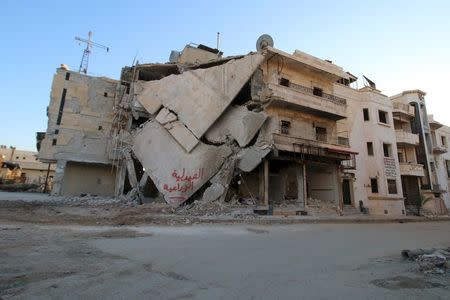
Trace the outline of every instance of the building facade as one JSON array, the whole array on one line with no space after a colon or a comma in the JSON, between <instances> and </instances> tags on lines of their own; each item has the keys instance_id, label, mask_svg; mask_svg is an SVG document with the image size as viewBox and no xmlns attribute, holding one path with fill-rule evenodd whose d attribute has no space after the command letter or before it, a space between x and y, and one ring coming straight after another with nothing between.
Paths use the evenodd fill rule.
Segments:
<instances>
[{"instance_id":1,"label":"building facade","mask_svg":"<svg viewBox=\"0 0 450 300\"><path fill-rule=\"evenodd\" d=\"M405 215L424 197L433 198L424 205L433 214L445 214L448 204L448 128L427 116L423 91L407 91L392 97L385 96L372 83L360 89L352 87L356 77L330 61L320 59L297 50L292 54L270 47L247 55L223 57L221 51L200 45L196 48L188 46L181 52L172 53L169 63L141 64L123 68L120 80L87 76L60 68L54 78L48 114L49 122L39 156L42 161L56 163L54 194L75 194L84 193L110 195L133 194L142 200L163 199L175 206L194 199L228 199L232 197L247 198L260 207L289 206L298 212L311 212L323 210L340 214L357 213L394 216Z\"/></svg>"}]
</instances>

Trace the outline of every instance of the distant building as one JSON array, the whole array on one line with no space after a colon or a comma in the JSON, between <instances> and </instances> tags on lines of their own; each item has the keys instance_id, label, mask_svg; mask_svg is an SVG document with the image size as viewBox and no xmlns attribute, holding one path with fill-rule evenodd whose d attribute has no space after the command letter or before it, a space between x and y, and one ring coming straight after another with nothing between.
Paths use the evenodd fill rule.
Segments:
<instances>
[{"instance_id":1,"label":"distant building","mask_svg":"<svg viewBox=\"0 0 450 300\"><path fill-rule=\"evenodd\" d=\"M54 175L55 166L47 163L40 162L37 157L38 152L29 151L16 149L15 147L8 147L5 145L0 145L0 162L2 166L0 178L4 180L8 180L23 183L44 184L48 174L49 184L52 180Z\"/></svg>"}]
</instances>

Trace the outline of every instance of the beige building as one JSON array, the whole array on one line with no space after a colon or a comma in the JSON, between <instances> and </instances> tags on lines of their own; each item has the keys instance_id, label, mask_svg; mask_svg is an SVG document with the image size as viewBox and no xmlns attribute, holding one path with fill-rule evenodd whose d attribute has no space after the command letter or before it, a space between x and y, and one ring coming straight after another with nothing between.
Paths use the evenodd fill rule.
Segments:
<instances>
[{"instance_id":1,"label":"beige building","mask_svg":"<svg viewBox=\"0 0 450 300\"><path fill-rule=\"evenodd\" d=\"M45 183L46 178L51 182L54 176L55 166L51 164L39 162L36 152L16 149L15 147L8 147L5 145L0 145L0 162L2 165L2 171L0 177L5 180L13 180L17 182L40 185Z\"/></svg>"},{"instance_id":2,"label":"beige building","mask_svg":"<svg viewBox=\"0 0 450 300\"><path fill-rule=\"evenodd\" d=\"M96 195L114 195L115 171L108 157L107 146L110 136L110 132L114 114L114 101L116 94L117 81L103 77L93 77L71 71L65 67L57 68L52 85L49 105L47 109L48 125L44 138L40 143L40 149L38 157L42 162L56 164L54 183L52 192L55 196L60 194L69 195L91 194Z\"/></svg>"},{"instance_id":3,"label":"beige building","mask_svg":"<svg viewBox=\"0 0 450 300\"><path fill-rule=\"evenodd\" d=\"M382 94L370 80L364 88L354 88L355 76L329 61L320 59L297 50L292 54L267 46L247 55L223 57L220 51L199 44L199 47L187 46L180 52L173 51L169 63L141 64L123 68L120 80L87 76L60 67L54 77L48 114L49 122L39 156L42 161L56 163L54 194L76 194L123 195L136 196L142 201L161 199L174 206L197 199L208 201L219 199L226 201L233 197L251 199L257 210L269 211L287 207L297 213L315 213L320 210L344 215L359 213L394 216L405 215L423 194L434 198L426 206L436 214L445 213L444 198L448 206L448 158L444 149L449 137L444 127L427 117L423 91L410 91L391 97Z\"/></svg>"}]
</instances>

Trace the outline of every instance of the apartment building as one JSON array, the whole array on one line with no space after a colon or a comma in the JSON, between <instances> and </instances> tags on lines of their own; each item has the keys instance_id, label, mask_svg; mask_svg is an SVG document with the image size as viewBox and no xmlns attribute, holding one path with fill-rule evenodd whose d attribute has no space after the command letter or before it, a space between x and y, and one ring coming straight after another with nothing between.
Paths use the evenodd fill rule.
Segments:
<instances>
[{"instance_id":1,"label":"apartment building","mask_svg":"<svg viewBox=\"0 0 450 300\"><path fill-rule=\"evenodd\" d=\"M51 87L50 102L47 108L48 124L45 135L41 134L40 146L38 157L41 162L55 164L55 173L52 194L57 195L78 195L82 194L103 195L114 195L115 177L115 171L108 157L107 146L110 136L110 132L114 114L113 112L117 81L110 78L89 76L69 70L63 65L56 70Z\"/></svg>"}]
</instances>

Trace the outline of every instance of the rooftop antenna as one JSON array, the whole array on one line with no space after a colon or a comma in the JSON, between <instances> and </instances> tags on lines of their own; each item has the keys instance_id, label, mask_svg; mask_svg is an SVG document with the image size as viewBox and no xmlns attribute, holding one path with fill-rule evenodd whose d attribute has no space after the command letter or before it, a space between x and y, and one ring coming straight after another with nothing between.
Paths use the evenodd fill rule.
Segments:
<instances>
[{"instance_id":1,"label":"rooftop antenna","mask_svg":"<svg viewBox=\"0 0 450 300\"><path fill-rule=\"evenodd\" d=\"M220 42L220 32L217 32L217 38L216 49L219 50Z\"/></svg>"},{"instance_id":2,"label":"rooftop antenna","mask_svg":"<svg viewBox=\"0 0 450 300\"><path fill-rule=\"evenodd\" d=\"M88 31L88 38L87 40L83 38L77 37L74 38L81 43L78 44L85 43L86 43L86 47L84 50L79 69L79 73L82 73L87 74L88 64L89 60L89 56L91 52L91 48L95 46L96 47L103 49L109 52L109 47L103 45L92 41L92 35L93 35L92 31Z\"/></svg>"}]
</instances>

